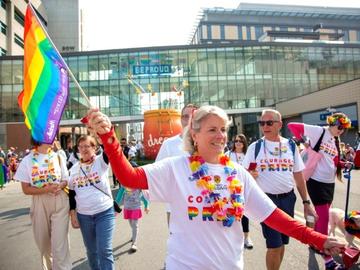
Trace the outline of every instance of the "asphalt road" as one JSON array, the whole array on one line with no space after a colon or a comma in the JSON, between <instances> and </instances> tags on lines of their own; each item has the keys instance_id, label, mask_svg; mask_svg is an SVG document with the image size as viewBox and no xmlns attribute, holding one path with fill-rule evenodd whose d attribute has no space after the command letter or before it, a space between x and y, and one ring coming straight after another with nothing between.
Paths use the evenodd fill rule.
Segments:
<instances>
[{"instance_id":1,"label":"asphalt road","mask_svg":"<svg viewBox=\"0 0 360 270\"><path fill-rule=\"evenodd\" d=\"M0 192L0 226L1 230L0 239L0 270L13 270L22 269L35 270L40 269L40 256L33 239L29 215L30 197L22 194L20 184L13 182ZM138 244L138 251L134 253L129 253L131 235L130 226L119 215L116 219L116 227L113 245L116 269L153 270L164 269L164 259L166 255L166 242L168 233L165 214L165 208L163 204L153 203L150 206L150 213L144 216L140 223L140 228ZM324 269L322 258L318 255L314 255L308 248L295 240L291 240L287 247L281 269L301 270L306 269L316 270ZM251 223L251 237L255 245L253 250L246 250L244 254L245 262L245 269L250 270L265 269L265 245L259 225ZM74 269L78 270L89 269L87 262L85 250L80 231L70 228L71 254ZM353 172L349 209L360 210L360 170ZM335 199L332 206L344 209L345 203L346 182L342 183L337 182ZM296 218L303 221L301 200L297 200L296 209ZM360 262L350 270L360 269ZM360 247L360 240L355 241Z\"/></svg>"}]
</instances>

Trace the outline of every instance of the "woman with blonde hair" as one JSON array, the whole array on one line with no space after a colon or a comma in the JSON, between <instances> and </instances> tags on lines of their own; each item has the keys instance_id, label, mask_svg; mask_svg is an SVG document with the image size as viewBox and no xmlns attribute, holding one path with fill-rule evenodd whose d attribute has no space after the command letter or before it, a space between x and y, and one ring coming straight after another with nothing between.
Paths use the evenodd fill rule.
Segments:
<instances>
[{"instance_id":1,"label":"woman with blonde hair","mask_svg":"<svg viewBox=\"0 0 360 270\"><path fill-rule=\"evenodd\" d=\"M126 187L140 189L149 189L151 200L169 203L173 212L170 221L170 234L166 263L166 269L243 269L243 258L244 240L241 223L241 219L244 214L256 222L263 221L272 227L290 235L305 243L310 243L327 253L337 253L345 246L333 238L318 233L291 218L278 209L273 203L260 189L247 171L224 155L223 150L227 142L227 134L230 122L226 113L217 106L204 106L194 111L184 136L184 148L190 155L169 158L137 168L131 166L122 152L120 146L108 117L95 109L90 110L87 116L89 125L100 137L115 173L120 182Z\"/></svg>"}]
</instances>

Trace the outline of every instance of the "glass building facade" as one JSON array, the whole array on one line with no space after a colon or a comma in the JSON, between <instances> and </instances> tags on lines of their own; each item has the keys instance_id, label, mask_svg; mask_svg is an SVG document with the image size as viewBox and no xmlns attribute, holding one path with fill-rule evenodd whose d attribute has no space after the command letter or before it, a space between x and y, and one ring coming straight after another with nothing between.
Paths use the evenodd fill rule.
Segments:
<instances>
[{"instance_id":1,"label":"glass building facade","mask_svg":"<svg viewBox=\"0 0 360 270\"><path fill-rule=\"evenodd\" d=\"M113 117L132 117L140 119L144 111L151 109L168 108L180 108L187 103L194 103L199 105L210 104L219 106L232 114L240 114L249 109L259 109L274 106L277 102L284 101L352 80L360 78L360 44L329 44L315 43L311 44L242 42L237 44L197 45L113 50L72 53L62 55L92 104L98 107L106 114ZM0 103L1 109L0 122L22 122L24 118L17 104L17 97L23 86L23 63L22 56L6 57L0 57ZM62 120L79 120L87 111L87 102L70 79L70 96Z\"/></svg>"}]
</instances>

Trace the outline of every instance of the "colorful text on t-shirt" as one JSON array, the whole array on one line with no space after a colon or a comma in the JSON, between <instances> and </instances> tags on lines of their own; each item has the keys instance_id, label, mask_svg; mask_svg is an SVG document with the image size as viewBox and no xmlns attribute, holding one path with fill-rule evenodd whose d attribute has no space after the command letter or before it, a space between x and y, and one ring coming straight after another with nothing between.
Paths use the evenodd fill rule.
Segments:
<instances>
[{"instance_id":1,"label":"colorful text on t-shirt","mask_svg":"<svg viewBox=\"0 0 360 270\"><path fill-rule=\"evenodd\" d=\"M74 179L72 181L74 187L81 188L96 184L100 183L101 182L99 174L96 172L93 172L89 173L85 176L80 176L74 177Z\"/></svg>"},{"instance_id":2,"label":"colorful text on t-shirt","mask_svg":"<svg viewBox=\"0 0 360 270\"><path fill-rule=\"evenodd\" d=\"M293 159L283 158L263 158L265 159L260 159L259 164L260 162L259 166L260 172L269 171L279 171L277 172L284 171L282 172L287 171L293 172L294 163Z\"/></svg>"},{"instance_id":3,"label":"colorful text on t-shirt","mask_svg":"<svg viewBox=\"0 0 360 270\"><path fill-rule=\"evenodd\" d=\"M323 142L320 147L320 151L321 150L326 154L331 155L329 156L334 157L338 155L337 149L333 147L333 145Z\"/></svg>"}]
</instances>

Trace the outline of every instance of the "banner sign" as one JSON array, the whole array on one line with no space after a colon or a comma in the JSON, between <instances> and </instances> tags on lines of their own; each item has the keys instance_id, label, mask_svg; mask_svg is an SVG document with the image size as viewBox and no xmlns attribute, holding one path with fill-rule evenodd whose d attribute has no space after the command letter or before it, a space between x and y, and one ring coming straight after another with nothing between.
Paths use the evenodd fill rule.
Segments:
<instances>
[{"instance_id":1,"label":"banner sign","mask_svg":"<svg viewBox=\"0 0 360 270\"><path fill-rule=\"evenodd\" d=\"M133 75L156 75L167 74L171 74L171 65L136 65L134 66L133 67Z\"/></svg>"}]
</instances>

